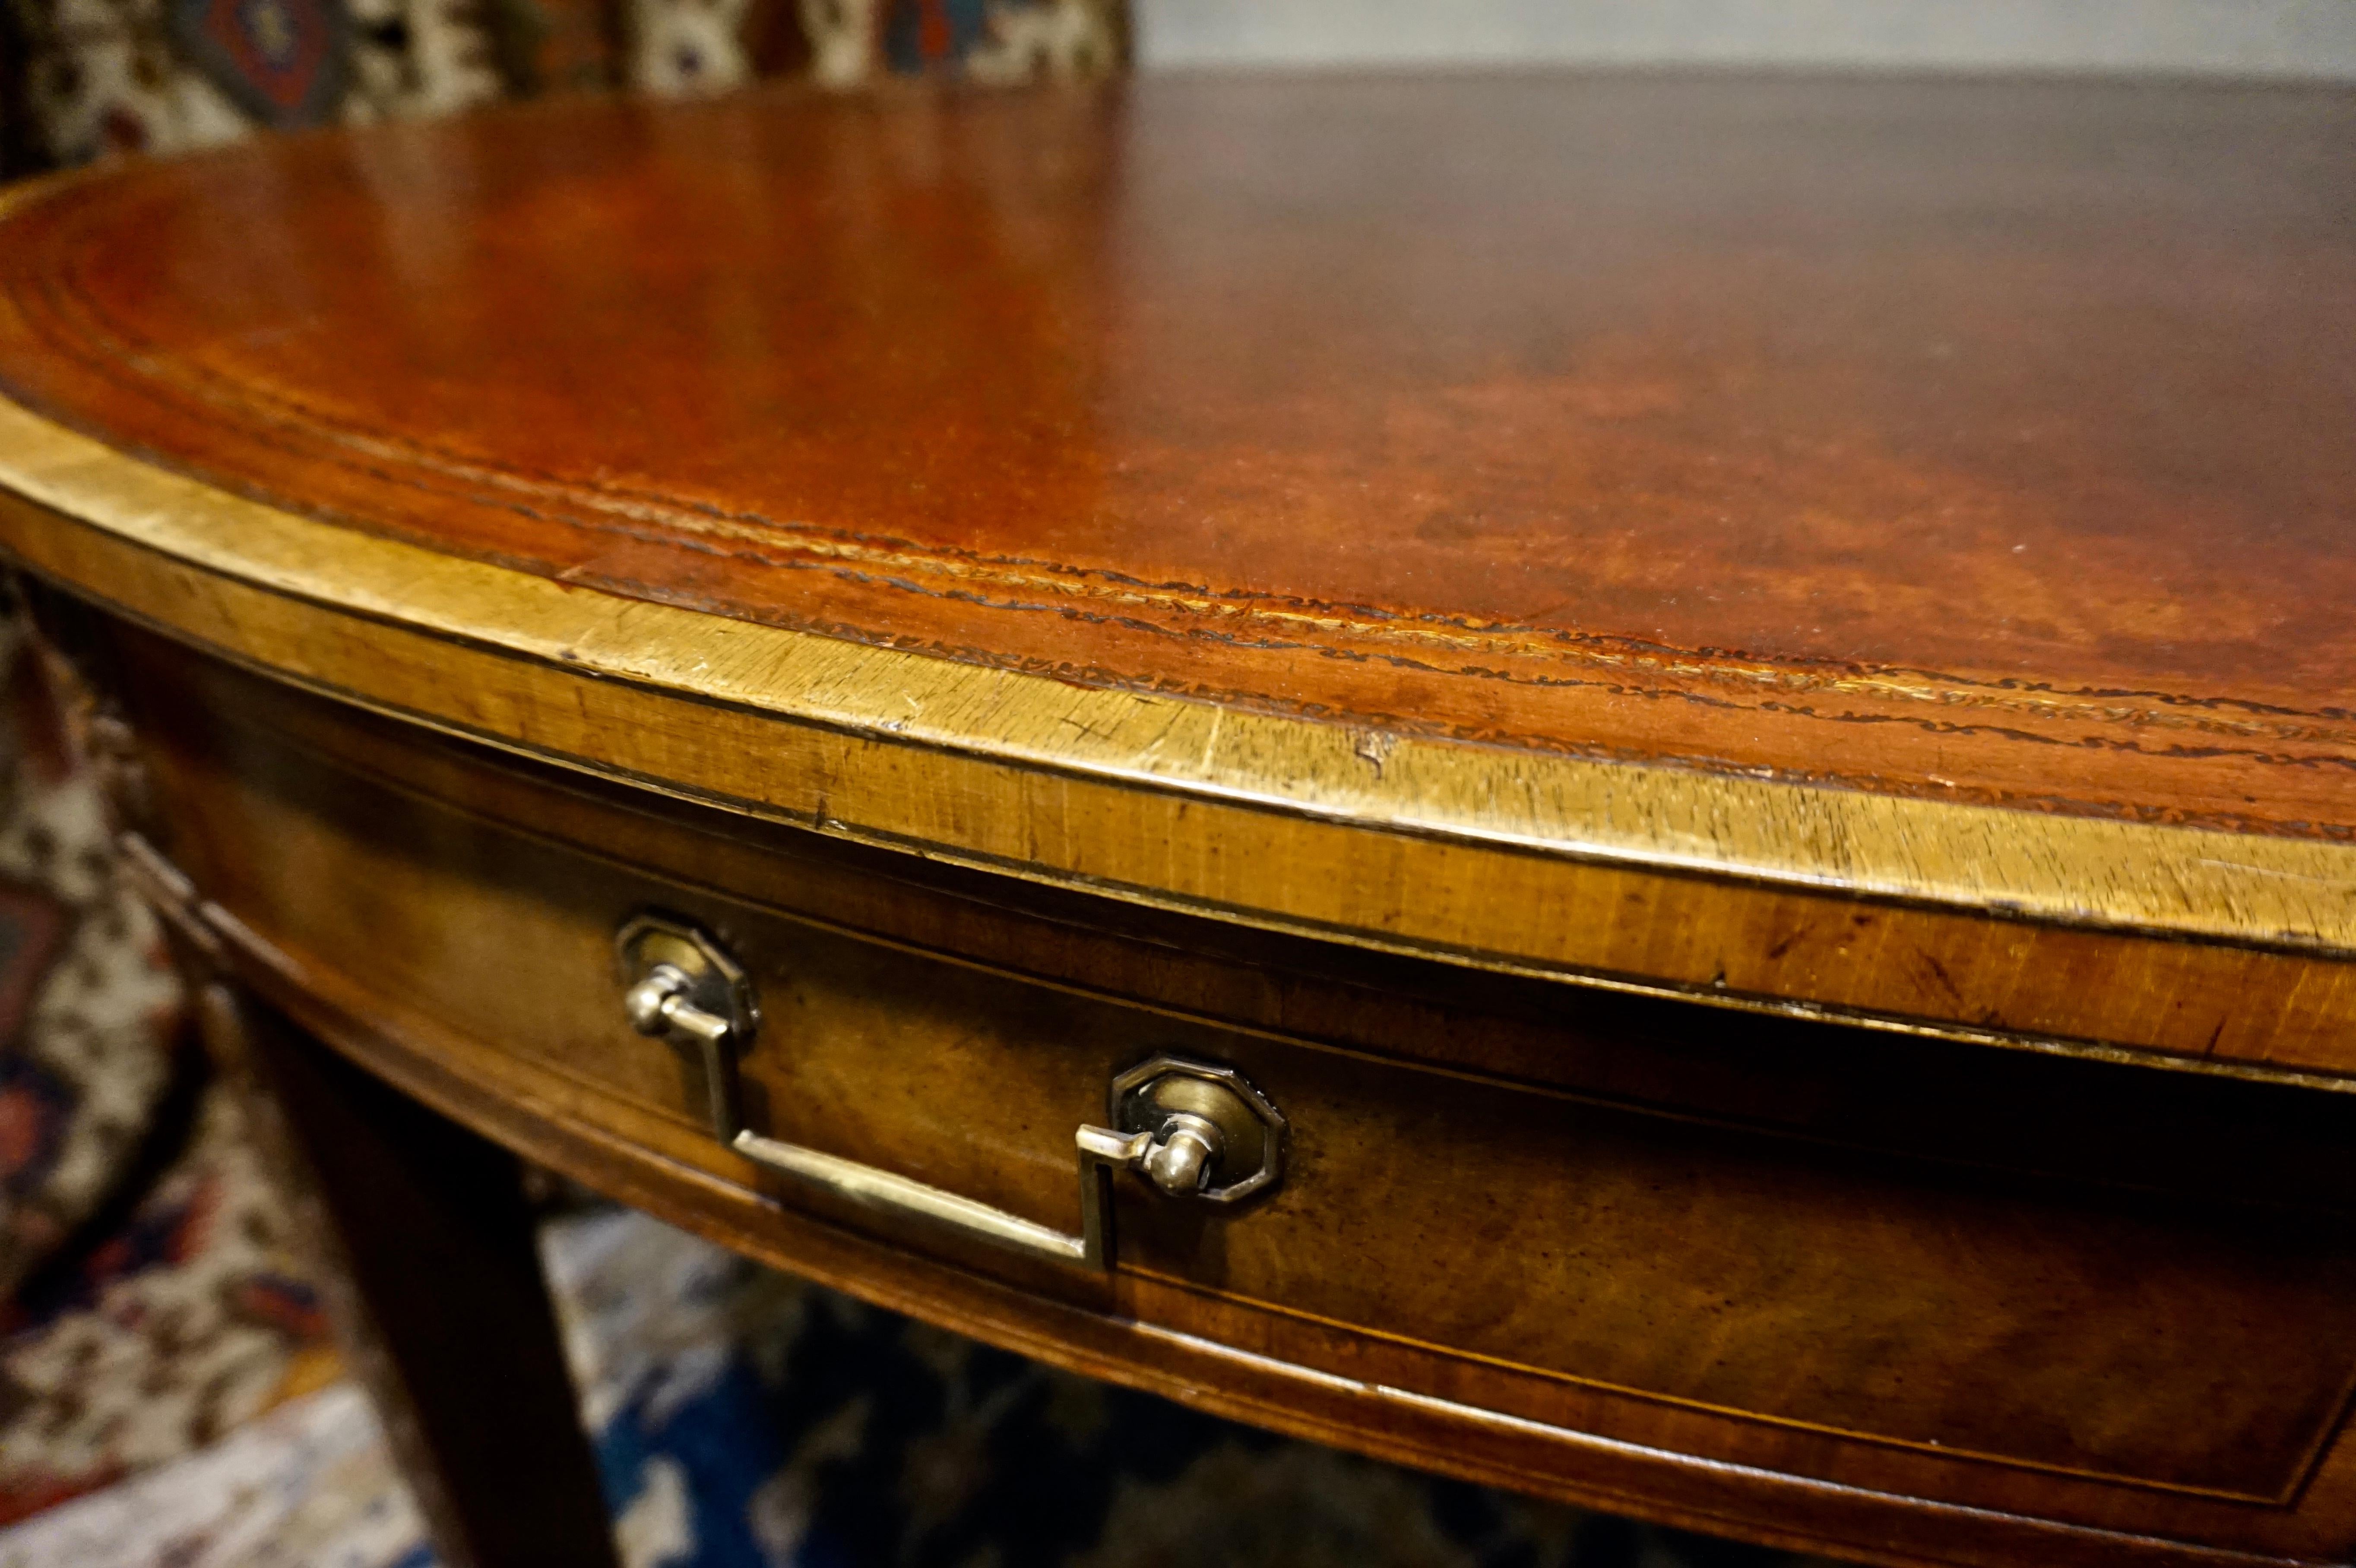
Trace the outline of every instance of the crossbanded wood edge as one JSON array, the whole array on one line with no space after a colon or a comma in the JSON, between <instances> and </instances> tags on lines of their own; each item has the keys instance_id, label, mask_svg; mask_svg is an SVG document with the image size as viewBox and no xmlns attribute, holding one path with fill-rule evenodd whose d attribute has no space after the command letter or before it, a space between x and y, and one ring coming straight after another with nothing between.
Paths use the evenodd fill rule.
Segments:
<instances>
[{"instance_id":1,"label":"crossbanded wood edge","mask_svg":"<svg viewBox=\"0 0 2356 1568\"><path fill-rule=\"evenodd\" d=\"M2058 816L1491 749L1218 708L1185 699L1099 689L612 596L304 518L142 463L0 399L0 486L27 502L193 566L339 612L436 635L558 667L873 736L935 754L942 770L977 760L1092 775L1144 789L1183 792L1372 828L1433 834L1500 848L1976 910L2020 918L2356 955L2356 847Z\"/></svg>"},{"instance_id":2,"label":"crossbanded wood edge","mask_svg":"<svg viewBox=\"0 0 2356 1568\"><path fill-rule=\"evenodd\" d=\"M2334 960L2356 951L2356 848L1868 795L1551 756L1517 754L1076 686L601 593L300 517L129 457L0 400L0 546L22 563L137 619L273 676L401 717L663 791L872 841L1224 918L1395 949L1752 1008L2077 1053L2343 1084L2343 1051L2201 1045L1810 995L1805 986L1720 995L1701 973L1617 976L1573 953L1578 935L1554 925L1601 874L1725 884L1730 895L1893 902L1955 917ZM1300 868L1388 864L1391 873L1302 877ZM1251 825L1263 850L1228 856L1237 824ZM1444 890L1399 868L1441 869ZM1515 896L1472 896L1493 879ZM1730 914L1730 940L1757 936Z\"/></svg>"}]
</instances>

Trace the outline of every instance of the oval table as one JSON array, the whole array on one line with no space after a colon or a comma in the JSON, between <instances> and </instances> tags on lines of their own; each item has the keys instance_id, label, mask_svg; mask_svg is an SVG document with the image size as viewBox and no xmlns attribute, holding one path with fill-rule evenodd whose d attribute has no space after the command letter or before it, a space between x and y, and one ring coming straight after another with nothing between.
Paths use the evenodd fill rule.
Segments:
<instances>
[{"instance_id":1,"label":"oval table","mask_svg":"<svg viewBox=\"0 0 2356 1568\"><path fill-rule=\"evenodd\" d=\"M992 1343L1290 1434L1578 1503L1888 1564L2340 1563L2356 1548L2356 95L2346 90L1531 75L1167 80L1095 90L751 95L662 110L594 99L262 144L19 187L0 216L0 541L90 698L131 868L199 976L208 1040L255 1088L337 1276L341 1315L454 1564L611 1561L536 1271L513 1153L766 1261Z\"/></svg>"}]
</instances>

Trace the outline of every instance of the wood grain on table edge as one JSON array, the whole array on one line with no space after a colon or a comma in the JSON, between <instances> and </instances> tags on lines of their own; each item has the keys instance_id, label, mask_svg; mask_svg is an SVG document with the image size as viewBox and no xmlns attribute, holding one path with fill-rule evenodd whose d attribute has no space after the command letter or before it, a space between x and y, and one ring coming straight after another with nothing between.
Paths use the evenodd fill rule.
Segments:
<instances>
[{"instance_id":1,"label":"wood grain on table edge","mask_svg":"<svg viewBox=\"0 0 2356 1568\"><path fill-rule=\"evenodd\" d=\"M2325 958L2356 955L2356 847L1976 806L1422 740L969 665L612 595L311 520L150 464L0 399L0 547L28 567L171 634L313 688L580 768L844 835L1200 912L1556 975L1580 964L1576 939L1513 891L1603 868L1633 876L1910 906L1954 916ZM1444 852L1451 881L1301 876L1319 855L1384 841ZM1301 853L1231 853L1237 812L1256 820L1263 842ZM1664 976L1660 989L1744 1005L1698 974ZM789 734L831 748L825 764L795 761ZM1948 1022L1936 1033L2004 1036Z\"/></svg>"}]
</instances>

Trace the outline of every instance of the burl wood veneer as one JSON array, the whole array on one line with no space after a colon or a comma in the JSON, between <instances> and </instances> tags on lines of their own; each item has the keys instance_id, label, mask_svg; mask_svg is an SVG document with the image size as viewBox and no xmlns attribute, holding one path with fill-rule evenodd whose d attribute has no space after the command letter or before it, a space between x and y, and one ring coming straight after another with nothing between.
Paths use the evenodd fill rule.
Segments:
<instances>
[{"instance_id":1,"label":"burl wood veneer","mask_svg":"<svg viewBox=\"0 0 2356 1568\"><path fill-rule=\"evenodd\" d=\"M992 1340L1269 1424L1483 1480L1888 1563L2343 1562L2356 1547L2356 93L2337 90L1526 76L1163 81L1078 92L748 96L669 110L592 101L284 142L25 187L0 219L0 545L41 582L42 617L127 724L128 857L201 961L396 1088L494 1140L750 1253ZM1108 1118L1108 1083L1159 1053L1233 1068L1281 1115L1281 1178L1226 1208L1113 1175L1109 1270L1012 1252L746 1157L777 1143L915 1181L1059 1235L1082 1227L1074 1130ZM631 1028L615 933L648 911L705 932L759 998L719 1057ZM262 1051L330 1117L368 1099L262 1025Z\"/></svg>"}]
</instances>

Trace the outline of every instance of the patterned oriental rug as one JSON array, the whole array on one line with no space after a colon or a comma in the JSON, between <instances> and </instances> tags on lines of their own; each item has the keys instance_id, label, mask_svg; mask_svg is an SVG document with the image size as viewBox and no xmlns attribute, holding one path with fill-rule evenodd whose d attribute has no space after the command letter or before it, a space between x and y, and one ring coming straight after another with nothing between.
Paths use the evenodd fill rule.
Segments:
<instances>
[{"instance_id":1,"label":"patterned oriental rug","mask_svg":"<svg viewBox=\"0 0 2356 1568\"><path fill-rule=\"evenodd\" d=\"M755 1267L646 1217L619 1210L573 1216L547 1226L542 1247L567 1331L568 1346L629 1568L677 1563L851 1568L889 1563L922 1568L1765 1568L1798 1559L1541 1504L1274 1436L1028 1361Z\"/></svg>"},{"instance_id":2,"label":"patterned oriental rug","mask_svg":"<svg viewBox=\"0 0 2356 1568\"><path fill-rule=\"evenodd\" d=\"M1804 1568L1808 1560L1535 1502L1265 1435L1034 1364L766 1271L640 1214L602 1208L549 1221L542 1244L627 1568ZM285 1403L190 1456L0 1531L0 1568L431 1568L434 1559L365 1399L340 1381Z\"/></svg>"}]
</instances>

